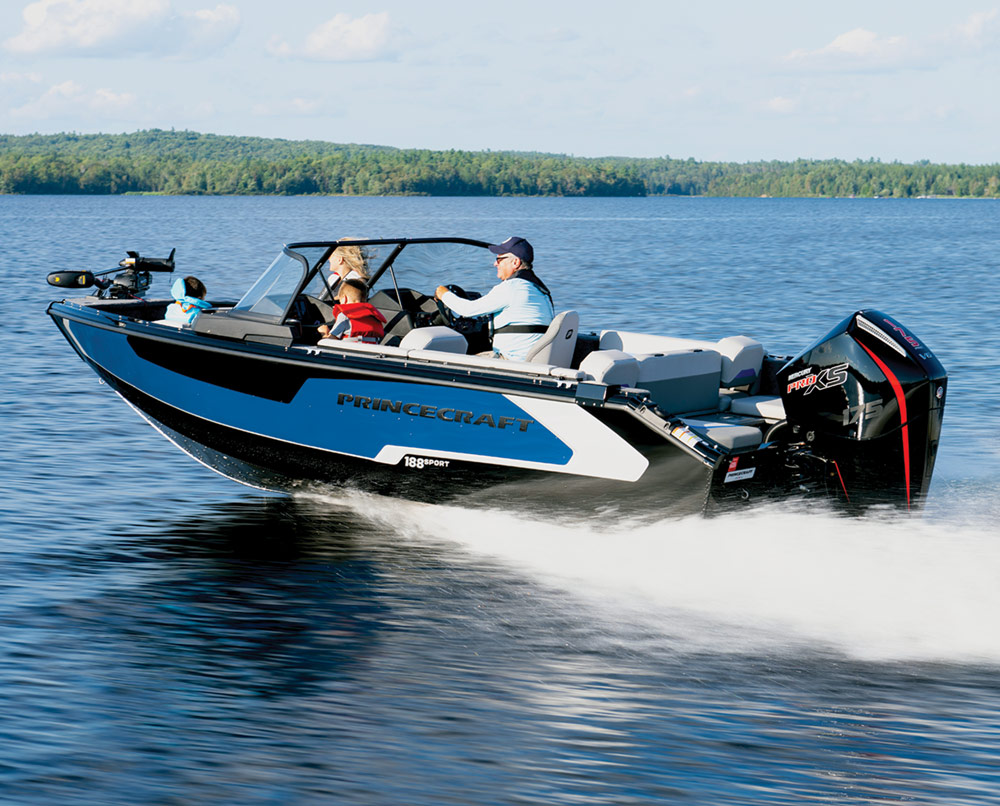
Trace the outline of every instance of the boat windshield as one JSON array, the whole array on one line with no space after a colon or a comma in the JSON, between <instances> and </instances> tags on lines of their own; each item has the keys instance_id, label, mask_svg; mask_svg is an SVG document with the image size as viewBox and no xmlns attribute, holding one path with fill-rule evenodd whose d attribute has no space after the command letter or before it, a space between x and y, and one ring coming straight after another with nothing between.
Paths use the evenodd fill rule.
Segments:
<instances>
[{"instance_id":1,"label":"boat windshield","mask_svg":"<svg viewBox=\"0 0 1000 806\"><path fill-rule=\"evenodd\" d=\"M393 270L400 287L405 286L432 296L436 287L442 284L456 284L468 291L476 290L485 292L496 283L495 269L491 265L495 256L483 247L469 244L447 242L407 244L393 262ZM392 287L392 278L386 273L375 285L376 290Z\"/></svg>"},{"instance_id":2,"label":"boat windshield","mask_svg":"<svg viewBox=\"0 0 1000 806\"><path fill-rule=\"evenodd\" d=\"M481 246L443 241L427 243L408 243L402 246L398 243L364 244L355 247L364 273L368 276L372 293L383 290L391 290L396 287L412 289L431 296L438 285L453 282L468 290L488 290L495 282L495 270L491 266L494 256ZM327 263L313 276L304 292L322 300L329 300L328 284L336 284L337 280ZM391 258L391 266L383 271L383 265Z\"/></svg>"},{"instance_id":3,"label":"boat windshield","mask_svg":"<svg viewBox=\"0 0 1000 806\"><path fill-rule=\"evenodd\" d=\"M365 244L358 246L347 244L347 248L353 253L348 264L348 268L360 271L366 280L379 270L388 258L396 251L398 244L394 243L387 244ZM307 294L323 300L330 300L329 288L336 286L339 282L339 276L334 274L329 262L324 262L303 291ZM386 281L391 282L387 273Z\"/></svg>"},{"instance_id":4,"label":"boat windshield","mask_svg":"<svg viewBox=\"0 0 1000 806\"><path fill-rule=\"evenodd\" d=\"M302 255L287 249L278 255L269 267L236 305L234 310L280 321L299 287L308 268L307 261Z\"/></svg>"}]
</instances>

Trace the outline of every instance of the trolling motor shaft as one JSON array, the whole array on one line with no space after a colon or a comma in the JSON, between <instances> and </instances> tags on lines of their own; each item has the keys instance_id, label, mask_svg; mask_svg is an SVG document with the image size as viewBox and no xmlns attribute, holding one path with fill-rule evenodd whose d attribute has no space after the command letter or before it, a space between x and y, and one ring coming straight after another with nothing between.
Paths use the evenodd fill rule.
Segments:
<instances>
[{"instance_id":1,"label":"trolling motor shaft","mask_svg":"<svg viewBox=\"0 0 1000 806\"><path fill-rule=\"evenodd\" d=\"M98 296L112 298L141 297L148 289L151 283L151 272L171 273L175 268L174 256L177 249L172 249L168 258L144 258L136 251L127 251L127 257L119 261L119 268L98 272L68 270L49 273L47 277L48 284L59 287L74 288L84 288L95 287L99 289ZM112 279L105 276L115 272L119 272Z\"/></svg>"}]
</instances>

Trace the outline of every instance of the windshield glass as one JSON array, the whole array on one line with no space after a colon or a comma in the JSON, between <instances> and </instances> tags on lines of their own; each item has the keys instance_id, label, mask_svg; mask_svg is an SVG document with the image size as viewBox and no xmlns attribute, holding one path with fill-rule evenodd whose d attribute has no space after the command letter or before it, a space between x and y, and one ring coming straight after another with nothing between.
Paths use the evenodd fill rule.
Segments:
<instances>
[{"instance_id":1,"label":"windshield glass","mask_svg":"<svg viewBox=\"0 0 1000 806\"><path fill-rule=\"evenodd\" d=\"M482 247L470 244L445 243L411 243L406 245L393 261L391 271L386 271L370 286L372 295L380 290L394 290L394 278L400 288L408 288L431 297L439 284L456 284L468 291L487 292L497 281L493 264L494 255ZM345 262L341 264L336 251L330 256L339 267L359 271L367 283L376 276L381 268L398 247L396 243L340 246ZM335 285L336 279L331 262L327 260L306 287L305 293L324 301L329 301L328 285Z\"/></svg>"},{"instance_id":2,"label":"windshield glass","mask_svg":"<svg viewBox=\"0 0 1000 806\"><path fill-rule=\"evenodd\" d=\"M278 255L270 266L237 304L234 309L278 320L282 317L307 268L305 258L287 249Z\"/></svg>"},{"instance_id":3,"label":"windshield glass","mask_svg":"<svg viewBox=\"0 0 1000 806\"><path fill-rule=\"evenodd\" d=\"M431 296L438 285L456 284L468 291L486 292L497 282L495 270L492 266L494 255L485 248L473 245L452 243L430 243L426 244L407 244L391 265L399 286L412 289ZM392 278L387 271L375 284L375 291L392 287Z\"/></svg>"},{"instance_id":4,"label":"windshield glass","mask_svg":"<svg viewBox=\"0 0 1000 806\"><path fill-rule=\"evenodd\" d=\"M331 256L337 268L345 267L347 275L352 271L357 271L365 281L375 274L389 256L396 249L397 244L353 246L349 244L338 248ZM305 293L327 302L329 295L327 287L336 285L337 279L330 260L324 262L321 268L306 286ZM342 264L338 259L338 252L345 258Z\"/></svg>"}]
</instances>

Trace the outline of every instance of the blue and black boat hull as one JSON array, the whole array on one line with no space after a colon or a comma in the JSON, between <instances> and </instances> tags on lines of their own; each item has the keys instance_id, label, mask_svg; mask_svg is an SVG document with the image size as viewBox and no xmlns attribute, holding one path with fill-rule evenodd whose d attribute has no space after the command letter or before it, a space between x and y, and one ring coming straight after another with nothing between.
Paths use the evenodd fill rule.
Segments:
<instances>
[{"instance_id":1,"label":"blue and black boat hull","mask_svg":"<svg viewBox=\"0 0 1000 806\"><path fill-rule=\"evenodd\" d=\"M555 386L540 393L513 380L509 388L485 389L473 379L463 380L431 369L401 377L364 358L332 361L317 351L293 351L273 345L234 345L85 306L55 303L49 311L70 342L99 376L173 443L206 466L243 484L270 490L292 491L318 484L338 485L420 501L491 505L512 503L566 509L613 507L634 511L698 512L705 508L714 467L651 431L625 410L600 407L582 408L571 390ZM571 428L550 426L554 417L575 422Z\"/></svg>"}]
</instances>

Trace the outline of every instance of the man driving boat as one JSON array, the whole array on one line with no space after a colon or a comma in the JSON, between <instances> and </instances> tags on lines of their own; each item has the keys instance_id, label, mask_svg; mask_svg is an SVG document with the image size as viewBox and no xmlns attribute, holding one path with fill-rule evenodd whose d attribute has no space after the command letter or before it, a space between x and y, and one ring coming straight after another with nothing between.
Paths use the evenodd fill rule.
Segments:
<instances>
[{"instance_id":1,"label":"man driving boat","mask_svg":"<svg viewBox=\"0 0 1000 806\"><path fill-rule=\"evenodd\" d=\"M491 314L493 318L493 350L484 354L514 360L526 360L529 350L545 333L554 316L554 310L551 293L532 270L533 248L527 240L512 235L500 244L489 245L488 249L496 255L497 276L501 281L484 296L474 300L464 299L442 285L436 289L435 297L459 317L473 317Z\"/></svg>"}]
</instances>

